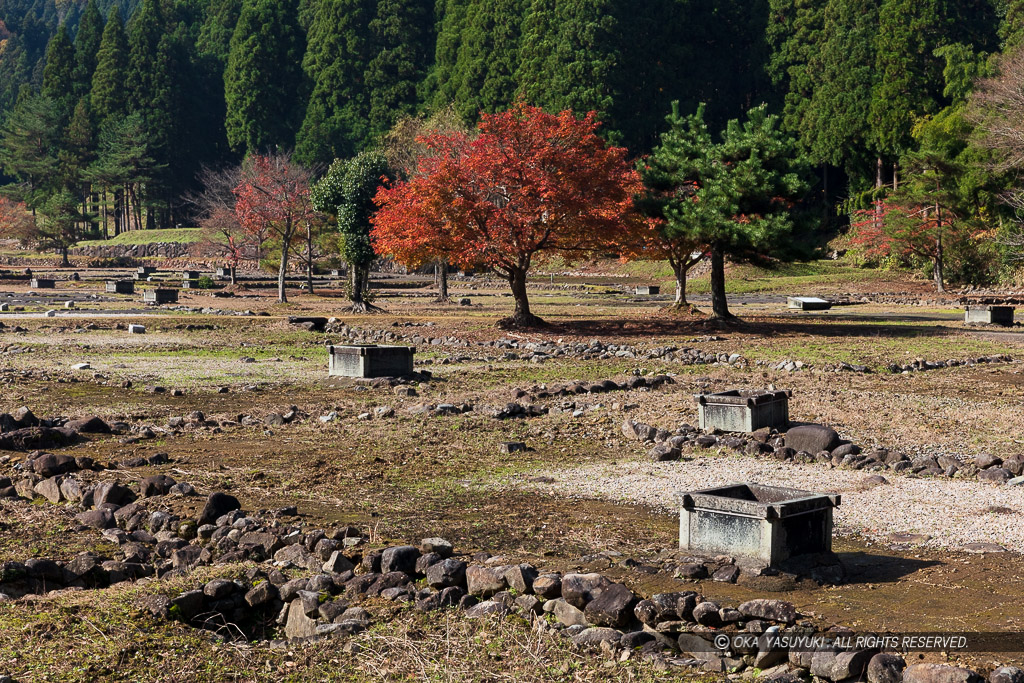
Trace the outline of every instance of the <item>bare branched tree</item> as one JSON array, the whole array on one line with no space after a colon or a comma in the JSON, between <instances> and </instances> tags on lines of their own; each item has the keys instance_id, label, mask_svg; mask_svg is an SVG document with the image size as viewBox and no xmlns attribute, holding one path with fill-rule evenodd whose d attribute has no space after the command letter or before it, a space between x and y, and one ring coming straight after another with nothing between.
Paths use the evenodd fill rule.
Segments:
<instances>
[{"instance_id":1,"label":"bare branched tree","mask_svg":"<svg viewBox=\"0 0 1024 683\"><path fill-rule=\"evenodd\" d=\"M203 247L228 261L231 284L236 284L237 270L241 261L251 256L254 250L257 261L262 243L255 240L251 234L242 229L235 212L235 200L234 189L240 184L242 169L238 166L216 169L204 166L198 175L203 190L187 196L186 201L196 209L200 227L203 231Z\"/></svg>"}]
</instances>

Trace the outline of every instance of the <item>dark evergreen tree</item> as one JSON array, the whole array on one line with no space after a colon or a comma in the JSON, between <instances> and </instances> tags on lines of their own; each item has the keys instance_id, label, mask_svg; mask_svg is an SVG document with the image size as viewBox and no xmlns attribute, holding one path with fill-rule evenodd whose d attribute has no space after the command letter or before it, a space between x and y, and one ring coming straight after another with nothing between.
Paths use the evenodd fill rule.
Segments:
<instances>
[{"instance_id":1,"label":"dark evergreen tree","mask_svg":"<svg viewBox=\"0 0 1024 683\"><path fill-rule=\"evenodd\" d=\"M66 121L70 116L73 105L75 58L73 45L65 25L62 24L47 48L46 63L43 73L42 94L55 102L62 120Z\"/></svg>"},{"instance_id":2,"label":"dark evergreen tree","mask_svg":"<svg viewBox=\"0 0 1024 683\"><path fill-rule=\"evenodd\" d=\"M810 93L810 100L803 106L791 104L787 111L790 116L789 128L795 131L814 162L846 167L850 176L870 177L877 148L870 131L871 95L877 84L877 76L873 66L875 62L875 38L878 29L877 0L830 0L825 8L820 41L809 60L802 91ZM794 97L789 97L786 104L792 103Z\"/></svg>"},{"instance_id":3,"label":"dark evergreen tree","mask_svg":"<svg viewBox=\"0 0 1024 683\"><path fill-rule=\"evenodd\" d=\"M226 64L230 49L230 41L241 12L242 0L214 0L210 3L197 40L197 49L200 54L214 56L222 65Z\"/></svg>"},{"instance_id":4,"label":"dark evergreen tree","mask_svg":"<svg viewBox=\"0 0 1024 683\"><path fill-rule=\"evenodd\" d=\"M369 29L372 5L369 0L323 0L319 5L308 35L308 48L302 64L312 86L303 122L296 139L296 159L302 164L327 163L336 158L351 156L363 147L369 135L368 119L369 99L364 80L370 57Z\"/></svg>"},{"instance_id":5,"label":"dark evergreen tree","mask_svg":"<svg viewBox=\"0 0 1024 683\"><path fill-rule=\"evenodd\" d=\"M459 86L455 73L462 36L465 26L469 0L436 0L435 18L436 22L436 37L433 63L423 87L424 99L436 110L440 110L454 102Z\"/></svg>"},{"instance_id":6,"label":"dark evergreen tree","mask_svg":"<svg viewBox=\"0 0 1024 683\"><path fill-rule=\"evenodd\" d=\"M303 83L300 62L306 44L298 20L296 0L245 0L231 42L225 77L226 127L228 140L233 150L253 152L276 146L289 148L294 143L299 99Z\"/></svg>"},{"instance_id":7,"label":"dark evergreen tree","mask_svg":"<svg viewBox=\"0 0 1024 683\"><path fill-rule=\"evenodd\" d=\"M516 74L517 93L529 103L552 112L559 111L564 105L564 99L555 88L559 67L556 54L560 38L555 16L556 0L531 0L523 22L522 35L520 43L519 65Z\"/></svg>"},{"instance_id":8,"label":"dark evergreen tree","mask_svg":"<svg viewBox=\"0 0 1024 683\"><path fill-rule=\"evenodd\" d=\"M613 72L621 62L618 39L619 28L614 11L615 0L557 0L554 23L558 28L555 56L556 71L553 85L561 100L557 108L582 113L595 110L607 130L614 131L613 142L621 141L614 122L609 121L616 93Z\"/></svg>"},{"instance_id":9,"label":"dark evergreen tree","mask_svg":"<svg viewBox=\"0 0 1024 683\"><path fill-rule=\"evenodd\" d=\"M97 55L97 65L92 79L91 102L94 115L99 123L122 116L127 112L127 93L125 84L128 66L127 42L120 13L115 7L109 14Z\"/></svg>"},{"instance_id":10,"label":"dark evergreen tree","mask_svg":"<svg viewBox=\"0 0 1024 683\"><path fill-rule=\"evenodd\" d=\"M425 76L432 51L433 35L429 0L379 0L375 16L369 25L372 42L370 59L365 72L364 82L368 94L370 137L378 138L388 131L399 118L413 114L417 109L418 86Z\"/></svg>"},{"instance_id":11,"label":"dark evergreen tree","mask_svg":"<svg viewBox=\"0 0 1024 683\"><path fill-rule=\"evenodd\" d=\"M787 130L796 133L800 132L813 96L817 73L811 65L826 39L823 33L825 10L828 0L769 0L769 19L766 29L766 38L770 51L766 71L773 85L783 92L783 123Z\"/></svg>"},{"instance_id":12,"label":"dark evergreen tree","mask_svg":"<svg viewBox=\"0 0 1024 683\"><path fill-rule=\"evenodd\" d=\"M5 174L18 180L21 184L16 193L29 206L35 208L45 201L47 193L53 190L58 177L58 156L60 148L62 125L58 107L52 99L43 95L28 95L21 99L0 127L0 166Z\"/></svg>"},{"instance_id":13,"label":"dark evergreen tree","mask_svg":"<svg viewBox=\"0 0 1024 683\"><path fill-rule=\"evenodd\" d=\"M76 64L74 74L75 94L80 97L88 94L91 88L93 75L96 69L98 56L104 30L103 18L95 0L89 0L81 17L74 43Z\"/></svg>"},{"instance_id":14,"label":"dark evergreen tree","mask_svg":"<svg viewBox=\"0 0 1024 683\"><path fill-rule=\"evenodd\" d=\"M481 111L492 113L505 108L514 100L516 89L515 75L518 69L520 31L523 16L524 0L471 0L468 6L465 28L462 33L457 60L452 77L459 84L454 98L458 111L468 120L475 120Z\"/></svg>"},{"instance_id":15,"label":"dark evergreen tree","mask_svg":"<svg viewBox=\"0 0 1024 683\"><path fill-rule=\"evenodd\" d=\"M156 0L143 0L141 7L131 18L127 24L128 44L128 66L126 80L128 92L128 108L132 111L144 111L149 107L154 95L153 68L157 61L157 53L161 39L166 33L166 25L160 3Z\"/></svg>"}]
</instances>

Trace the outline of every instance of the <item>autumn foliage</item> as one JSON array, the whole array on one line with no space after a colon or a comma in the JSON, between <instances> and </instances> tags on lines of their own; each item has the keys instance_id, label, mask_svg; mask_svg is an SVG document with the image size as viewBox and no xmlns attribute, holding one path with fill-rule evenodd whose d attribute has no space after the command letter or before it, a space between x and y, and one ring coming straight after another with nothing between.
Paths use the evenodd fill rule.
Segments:
<instances>
[{"instance_id":1,"label":"autumn foliage","mask_svg":"<svg viewBox=\"0 0 1024 683\"><path fill-rule=\"evenodd\" d=\"M323 221L323 216L313 208L310 196L312 173L307 169L293 162L288 154L273 154L268 156L256 155L249 158L243 166L240 181L234 190L236 219L252 241L259 241L264 235L270 235L278 244L281 253L278 277L279 300L283 302L287 300L285 284L289 252L301 235L301 231L308 231L311 225Z\"/></svg>"},{"instance_id":2,"label":"autumn foliage","mask_svg":"<svg viewBox=\"0 0 1024 683\"><path fill-rule=\"evenodd\" d=\"M0 238L15 239L26 243L33 240L36 232L35 223L25 204L21 202L16 202L5 197L0 197Z\"/></svg>"},{"instance_id":3,"label":"autumn foliage","mask_svg":"<svg viewBox=\"0 0 1024 683\"><path fill-rule=\"evenodd\" d=\"M372 238L375 251L411 265L441 257L458 266L487 268L509 280L516 304L515 315L503 323L526 327L541 322L530 313L525 279L537 259L556 254L570 260L592 251L607 249L632 220L633 197L640 189L639 175L627 161L625 148L608 146L596 133L598 125L593 112L579 119L568 111L554 115L519 101L510 111L483 115L475 139L463 133L435 134L420 139L427 148L412 179L382 188L374 199L380 208L373 220Z\"/></svg>"}]
</instances>

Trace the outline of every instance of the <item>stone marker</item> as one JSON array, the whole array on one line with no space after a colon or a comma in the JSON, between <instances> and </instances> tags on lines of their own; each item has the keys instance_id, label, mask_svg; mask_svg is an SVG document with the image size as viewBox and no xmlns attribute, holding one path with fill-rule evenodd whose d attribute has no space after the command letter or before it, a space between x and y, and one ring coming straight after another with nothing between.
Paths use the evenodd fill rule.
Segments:
<instances>
[{"instance_id":1,"label":"stone marker","mask_svg":"<svg viewBox=\"0 0 1024 683\"><path fill-rule=\"evenodd\" d=\"M71 310L76 308L76 304L73 300L65 301L64 308L67 309Z\"/></svg>"},{"instance_id":2,"label":"stone marker","mask_svg":"<svg viewBox=\"0 0 1024 683\"><path fill-rule=\"evenodd\" d=\"M735 483L720 487L677 493L680 506L680 550L709 555L733 555L748 558L767 566L773 566L796 555L832 552L833 509L841 504L841 495L812 493L804 490L747 483Z\"/></svg>"},{"instance_id":3,"label":"stone marker","mask_svg":"<svg viewBox=\"0 0 1024 683\"><path fill-rule=\"evenodd\" d=\"M45 312L45 317L50 318L56 317L57 313L57 311L52 309Z\"/></svg>"},{"instance_id":4,"label":"stone marker","mask_svg":"<svg viewBox=\"0 0 1024 683\"><path fill-rule=\"evenodd\" d=\"M145 334L146 330L145 326L137 324L129 324L128 327L128 334Z\"/></svg>"},{"instance_id":5,"label":"stone marker","mask_svg":"<svg viewBox=\"0 0 1024 683\"><path fill-rule=\"evenodd\" d=\"M146 290L143 294L143 301L146 303L158 304L171 303L176 303L178 300L178 290L165 288L157 288Z\"/></svg>"},{"instance_id":6,"label":"stone marker","mask_svg":"<svg viewBox=\"0 0 1024 683\"><path fill-rule=\"evenodd\" d=\"M789 309L804 310L829 310L832 306L832 302L818 297L787 297L787 304Z\"/></svg>"},{"instance_id":7,"label":"stone marker","mask_svg":"<svg viewBox=\"0 0 1024 683\"><path fill-rule=\"evenodd\" d=\"M5 303L1 303L3 304L0 304L0 312L6 312L10 310L9 304Z\"/></svg>"},{"instance_id":8,"label":"stone marker","mask_svg":"<svg viewBox=\"0 0 1024 683\"><path fill-rule=\"evenodd\" d=\"M30 282L30 288L35 289L55 289L55 282L53 279L37 278L33 278Z\"/></svg>"},{"instance_id":9,"label":"stone marker","mask_svg":"<svg viewBox=\"0 0 1024 683\"><path fill-rule=\"evenodd\" d=\"M761 391L731 390L718 393L697 395L696 399L699 405L699 427L707 432L716 429L728 432L752 432L765 427L784 429L788 424L788 401L791 391Z\"/></svg>"},{"instance_id":10,"label":"stone marker","mask_svg":"<svg viewBox=\"0 0 1024 683\"><path fill-rule=\"evenodd\" d=\"M635 295L658 295L660 292L660 286L652 286L637 286L635 289Z\"/></svg>"},{"instance_id":11,"label":"stone marker","mask_svg":"<svg viewBox=\"0 0 1024 683\"><path fill-rule=\"evenodd\" d=\"M91 365L86 362L82 363L75 364L71 366L73 370L87 370L91 369Z\"/></svg>"},{"instance_id":12,"label":"stone marker","mask_svg":"<svg viewBox=\"0 0 1024 683\"><path fill-rule=\"evenodd\" d=\"M133 294L135 290L134 281L130 280L107 280L105 283L105 293L128 294Z\"/></svg>"},{"instance_id":13,"label":"stone marker","mask_svg":"<svg viewBox=\"0 0 1024 683\"><path fill-rule=\"evenodd\" d=\"M407 376L413 374L413 359L416 347L376 345L363 345L329 346L329 376L357 377L366 378Z\"/></svg>"},{"instance_id":14,"label":"stone marker","mask_svg":"<svg viewBox=\"0 0 1024 683\"><path fill-rule=\"evenodd\" d=\"M1013 326L1014 322L1014 318L1015 308L1011 306L1004 306L968 305L965 311L965 323L972 324L991 324L1005 326Z\"/></svg>"}]
</instances>

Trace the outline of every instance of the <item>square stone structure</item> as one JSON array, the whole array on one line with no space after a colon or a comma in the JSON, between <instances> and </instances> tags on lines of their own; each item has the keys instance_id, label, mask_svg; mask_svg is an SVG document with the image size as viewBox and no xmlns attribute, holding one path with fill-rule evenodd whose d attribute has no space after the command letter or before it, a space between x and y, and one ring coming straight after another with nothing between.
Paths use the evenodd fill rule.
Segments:
<instances>
[{"instance_id":1,"label":"square stone structure","mask_svg":"<svg viewBox=\"0 0 1024 683\"><path fill-rule=\"evenodd\" d=\"M986 324L990 324L1006 326L1012 326L1014 323L1015 308L1011 306L1001 306L997 305L991 306L973 305L966 307L965 314L965 323Z\"/></svg>"},{"instance_id":2,"label":"square stone structure","mask_svg":"<svg viewBox=\"0 0 1024 683\"><path fill-rule=\"evenodd\" d=\"M139 266L136 271L136 274L140 276L148 276L156 272L157 269L155 267L147 266Z\"/></svg>"},{"instance_id":3,"label":"square stone structure","mask_svg":"<svg viewBox=\"0 0 1024 683\"><path fill-rule=\"evenodd\" d=\"M761 391L731 390L712 394L701 394L696 396L699 409L699 427L703 430L710 431L716 429L727 432L752 432L765 427L771 427L782 430L789 426L788 401L791 391Z\"/></svg>"},{"instance_id":4,"label":"square stone structure","mask_svg":"<svg viewBox=\"0 0 1024 683\"><path fill-rule=\"evenodd\" d=\"M184 270L181 277L185 280L197 280L200 276L200 272L192 270Z\"/></svg>"},{"instance_id":5,"label":"square stone structure","mask_svg":"<svg viewBox=\"0 0 1024 683\"><path fill-rule=\"evenodd\" d=\"M133 280L107 280L105 283L105 289L106 293L125 294L134 294L135 289Z\"/></svg>"},{"instance_id":6,"label":"square stone structure","mask_svg":"<svg viewBox=\"0 0 1024 683\"><path fill-rule=\"evenodd\" d=\"M33 278L30 282L30 289L55 289L55 282L53 279L39 278Z\"/></svg>"},{"instance_id":7,"label":"square stone structure","mask_svg":"<svg viewBox=\"0 0 1024 683\"><path fill-rule=\"evenodd\" d=\"M194 279L183 279L181 287L183 289L193 289L198 288L198 278Z\"/></svg>"},{"instance_id":8,"label":"square stone structure","mask_svg":"<svg viewBox=\"0 0 1024 683\"><path fill-rule=\"evenodd\" d=\"M734 555L765 566L776 566L786 560L803 555L832 552L833 509L840 505L842 496L752 483L734 483L723 486L676 494L680 507L680 549L700 555Z\"/></svg>"},{"instance_id":9,"label":"square stone structure","mask_svg":"<svg viewBox=\"0 0 1024 683\"><path fill-rule=\"evenodd\" d=\"M805 310L829 310L832 306L832 302L818 297L787 297L788 309Z\"/></svg>"},{"instance_id":10,"label":"square stone structure","mask_svg":"<svg viewBox=\"0 0 1024 683\"><path fill-rule=\"evenodd\" d=\"M344 346L329 346L329 376L353 377L360 378L395 377L407 376L413 374L413 362L415 347L387 345L346 345Z\"/></svg>"},{"instance_id":11,"label":"square stone structure","mask_svg":"<svg viewBox=\"0 0 1024 683\"><path fill-rule=\"evenodd\" d=\"M635 289L635 295L656 295L660 294L660 286L637 286Z\"/></svg>"},{"instance_id":12,"label":"square stone structure","mask_svg":"<svg viewBox=\"0 0 1024 683\"><path fill-rule=\"evenodd\" d=\"M143 292L143 301L146 303L158 304L171 303L176 303L178 300L178 289L156 288L154 289L149 289Z\"/></svg>"},{"instance_id":13,"label":"square stone structure","mask_svg":"<svg viewBox=\"0 0 1024 683\"><path fill-rule=\"evenodd\" d=\"M230 277L230 268L222 267L218 267L215 272L215 277L221 278Z\"/></svg>"}]
</instances>

